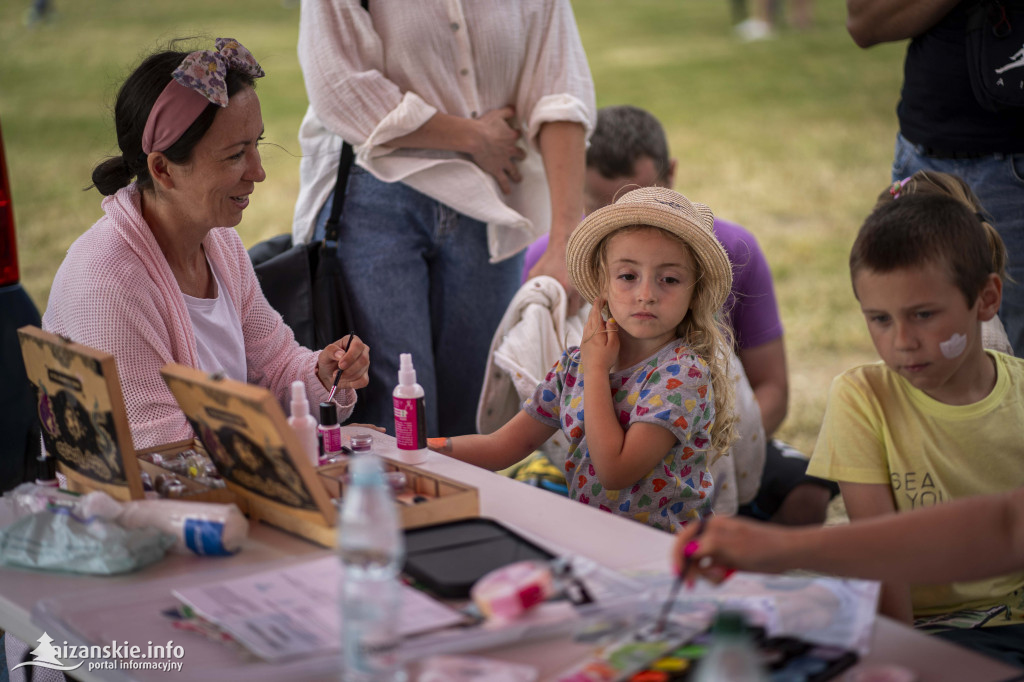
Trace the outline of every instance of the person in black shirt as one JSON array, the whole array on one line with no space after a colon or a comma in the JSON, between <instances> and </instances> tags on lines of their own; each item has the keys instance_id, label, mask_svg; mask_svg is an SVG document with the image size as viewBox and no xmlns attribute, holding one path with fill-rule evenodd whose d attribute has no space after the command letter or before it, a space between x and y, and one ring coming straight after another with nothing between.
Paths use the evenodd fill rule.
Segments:
<instances>
[{"instance_id":1,"label":"person in black shirt","mask_svg":"<svg viewBox=\"0 0 1024 682\"><path fill-rule=\"evenodd\" d=\"M969 79L966 54L966 33L967 11L977 0L847 0L848 31L860 48L910 38L904 66L904 81L897 111L899 125L891 176L895 183L919 170L943 171L963 178L980 198L985 213L1000 234L1008 250L1008 273L1015 282L1006 282L1000 316L1016 354L1024 353L1024 108L1010 108L995 112L984 109L975 98Z\"/></svg>"}]
</instances>

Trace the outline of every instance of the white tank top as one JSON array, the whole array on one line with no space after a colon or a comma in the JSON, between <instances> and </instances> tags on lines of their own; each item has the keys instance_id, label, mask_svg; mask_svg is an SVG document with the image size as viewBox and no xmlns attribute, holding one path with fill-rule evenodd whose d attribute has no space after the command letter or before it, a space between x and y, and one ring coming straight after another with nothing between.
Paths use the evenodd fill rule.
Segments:
<instances>
[{"instance_id":1,"label":"white tank top","mask_svg":"<svg viewBox=\"0 0 1024 682\"><path fill-rule=\"evenodd\" d=\"M183 294L195 333L199 360L199 368L210 373L222 370L227 377L243 382L247 382L247 368L244 339L239 316L216 267L208 261L215 280L217 294L212 299L198 298Z\"/></svg>"}]
</instances>

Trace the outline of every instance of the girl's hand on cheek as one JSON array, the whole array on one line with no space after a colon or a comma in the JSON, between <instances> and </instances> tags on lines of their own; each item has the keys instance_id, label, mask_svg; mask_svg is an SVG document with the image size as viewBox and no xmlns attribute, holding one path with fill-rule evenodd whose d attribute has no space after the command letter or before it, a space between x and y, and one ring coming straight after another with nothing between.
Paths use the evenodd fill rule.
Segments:
<instances>
[{"instance_id":1,"label":"girl's hand on cheek","mask_svg":"<svg viewBox=\"0 0 1024 682\"><path fill-rule=\"evenodd\" d=\"M606 323L602 317L601 312L607 302L604 298L598 298L594 302L583 331L583 340L581 344L582 358L585 372L589 371L594 372L608 374L618 358L619 347L618 326L611 317Z\"/></svg>"}]
</instances>

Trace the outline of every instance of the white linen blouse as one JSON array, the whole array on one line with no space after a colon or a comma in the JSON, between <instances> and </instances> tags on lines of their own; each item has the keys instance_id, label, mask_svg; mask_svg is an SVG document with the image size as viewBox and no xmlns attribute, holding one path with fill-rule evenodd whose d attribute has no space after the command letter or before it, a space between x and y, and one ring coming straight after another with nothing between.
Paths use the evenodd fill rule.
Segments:
<instances>
[{"instance_id":1,"label":"white linen blouse","mask_svg":"<svg viewBox=\"0 0 1024 682\"><path fill-rule=\"evenodd\" d=\"M371 0L367 14L356 0L319 0L302 3L298 51L310 104L299 133L302 151L300 192L295 209L293 231L296 243L309 240L316 216L334 187L342 138L354 144L357 164L384 182L402 182L464 214L487 223L491 262L496 262L516 253L550 229L550 197L537 139L541 125L555 120L583 123L588 138L597 118L593 84L569 0L418 0L414 2ZM514 106L528 156L519 165L523 179L509 195L502 194L496 181L465 155L450 151L406 149L389 146L389 141L417 130L438 111L461 117L475 117L510 104Z\"/></svg>"}]
</instances>

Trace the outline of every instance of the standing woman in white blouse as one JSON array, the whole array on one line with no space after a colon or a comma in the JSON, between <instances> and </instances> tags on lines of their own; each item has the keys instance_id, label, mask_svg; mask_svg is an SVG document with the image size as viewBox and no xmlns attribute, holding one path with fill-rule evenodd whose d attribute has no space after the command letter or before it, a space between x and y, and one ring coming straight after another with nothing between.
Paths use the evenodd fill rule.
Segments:
<instances>
[{"instance_id":1,"label":"standing woman in white blouse","mask_svg":"<svg viewBox=\"0 0 1024 682\"><path fill-rule=\"evenodd\" d=\"M338 249L352 302L355 328L375 351L369 386L357 407L358 420L393 428L390 392L396 380L400 352L412 352L419 382L425 387L429 433L469 433L475 431L475 412L492 335L520 282L523 248L550 230L550 246L530 274L554 276L569 290L564 255L569 234L581 218L586 139L596 119L593 85L569 0L417 1L370 0L368 13L357 0L326 0L302 4L298 52L311 105L300 129L302 184L295 212L295 241L322 237L330 207L343 138L356 148L356 161L349 178Z\"/></svg>"}]
</instances>

